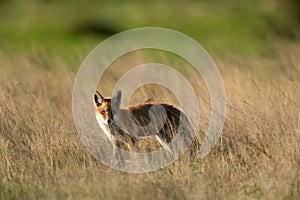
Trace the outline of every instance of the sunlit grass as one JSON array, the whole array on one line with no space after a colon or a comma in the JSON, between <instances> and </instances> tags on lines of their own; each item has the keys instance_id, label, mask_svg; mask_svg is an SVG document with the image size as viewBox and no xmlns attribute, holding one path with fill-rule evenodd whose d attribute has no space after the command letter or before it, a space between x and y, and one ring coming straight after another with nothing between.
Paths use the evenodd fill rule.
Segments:
<instances>
[{"instance_id":1,"label":"sunlit grass","mask_svg":"<svg viewBox=\"0 0 300 200\"><path fill-rule=\"evenodd\" d=\"M0 143L1 147L0 156L1 161L0 168L0 198L5 199L15 198L30 199L34 198L57 199L65 198L78 199L121 198L138 199L143 197L164 199L224 198L228 199L262 198L297 199L298 195L300 149L299 144L299 105L300 99L299 90L300 84L297 51L291 51L282 58L275 60L255 60L250 63L217 61L224 80L227 94L227 116L223 133L217 144L212 151L206 158L199 160L189 159L187 154L170 166L159 171L146 174L129 174L115 171L106 167L90 155L82 144L74 128L71 110L71 95L75 74L69 71L67 66L63 61L59 65L58 70L49 70L39 67L43 64L32 62L30 58L20 56L1 59L0 88ZM207 109L205 102L201 105L203 110ZM206 111L203 115L204 119L210 115ZM173 100L164 98L165 103ZM281 71L283 65L286 72Z\"/></svg>"}]
</instances>

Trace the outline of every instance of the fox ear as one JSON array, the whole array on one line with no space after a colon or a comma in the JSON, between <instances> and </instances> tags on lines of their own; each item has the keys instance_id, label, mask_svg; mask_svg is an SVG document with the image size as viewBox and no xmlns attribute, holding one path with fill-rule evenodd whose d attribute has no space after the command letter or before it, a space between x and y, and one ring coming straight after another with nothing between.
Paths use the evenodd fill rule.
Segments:
<instances>
[{"instance_id":1,"label":"fox ear","mask_svg":"<svg viewBox=\"0 0 300 200\"><path fill-rule=\"evenodd\" d=\"M118 89L117 93L114 94L112 100L112 104L115 106L120 107L122 94L120 89L119 91Z\"/></svg>"},{"instance_id":2,"label":"fox ear","mask_svg":"<svg viewBox=\"0 0 300 200\"><path fill-rule=\"evenodd\" d=\"M95 94L93 95L94 99L94 104L97 106L101 105L104 101L104 99L102 95L97 91L93 93Z\"/></svg>"}]
</instances>

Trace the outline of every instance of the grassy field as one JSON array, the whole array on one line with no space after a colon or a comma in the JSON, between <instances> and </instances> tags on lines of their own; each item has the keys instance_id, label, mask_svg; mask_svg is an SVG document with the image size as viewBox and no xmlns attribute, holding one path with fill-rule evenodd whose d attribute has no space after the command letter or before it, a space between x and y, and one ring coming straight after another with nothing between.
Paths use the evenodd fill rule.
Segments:
<instances>
[{"instance_id":1,"label":"grassy field","mask_svg":"<svg viewBox=\"0 0 300 200\"><path fill-rule=\"evenodd\" d=\"M231 2L222 8L216 6L221 1L186 1L179 1L169 6L168 1L161 2L160 6L150 2L142 4L132 0L123 5L118 1L99 3L100 13L91 5L79 0L79 8L71 5L69 1L38 1L30 0L28 4L16 1L0 1L0 15L4 17L0 25L0 199L170 199L298 199L300 195L300 48L298 32L293 29L294 21L272 1L266 0L261 3L254 1L255 11L249 1ZM168 167L155 172L140 174L130 174L116 171L105 166L91 156L81 142L74 125L72 114L72 89L77 70L86 54L99 42L113 33L138 26L162 26L182 31L195 38L211 53L219 68L226 88L227 104L227 113L225 125L220 139L208 156L200 160L190 160L187 154ZM134 97L133 102L143 100L147 91L152 91L156 100L174 103L170 96L159 95L164 90L147 87ZM205 91L199 91L203 120L201 130L206 130L209 116L209 98ZM148 60L137 55L136 60L118 62L129 65ZM93 29L96 19L103 19L100 24L101 30ZM113 82L104 79L111 89ZM277 28L286 25L284 31ZM196 82L201 88L204 82ZM89 15L81 14L90 10ZM116 17L110 18L111 12Z\"/></svg>"}]
</instances>

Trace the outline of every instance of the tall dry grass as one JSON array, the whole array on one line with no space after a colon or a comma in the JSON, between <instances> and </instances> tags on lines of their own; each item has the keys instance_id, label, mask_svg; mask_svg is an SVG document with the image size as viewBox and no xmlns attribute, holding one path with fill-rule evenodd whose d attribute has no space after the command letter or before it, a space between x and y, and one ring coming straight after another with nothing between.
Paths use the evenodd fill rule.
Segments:
<instances>
[{"instance_id":1,"label":"tall dry grass","mask_svg":"<svg viewBox=\"0 0 300 200\"><path fill-rule=\"evenodd\" d=\"M168 167L155 172L144 174L129 174L116 171L104 166L90 155L82 144L73 124L71 105L71 95L75 73L68 70L66 64L62 62L52 62L53 69L44 69L42 63L21 55L7 58L1 55L0 82L0 199L139 199L144 198L171 199L299 199L300 182L300 61L295 52L283 52L281 58L267 59L260 59L251 62L237 61L218 61L218 65L224 80L227 96L227 117L222 135L217 144L207 157L201 160L193 160L186 162L187 155ZM204 111L204 119L209 118L209 112ZM208 103L204 101L201 109Z\"/></svg>"}]
</instances>

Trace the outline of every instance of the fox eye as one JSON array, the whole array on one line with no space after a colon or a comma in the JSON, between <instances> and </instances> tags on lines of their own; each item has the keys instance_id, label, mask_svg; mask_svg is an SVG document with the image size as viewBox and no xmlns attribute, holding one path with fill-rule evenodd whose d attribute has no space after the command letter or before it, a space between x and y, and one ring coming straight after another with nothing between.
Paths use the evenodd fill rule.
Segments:
<instances>
[{"instance_id":1,"label":"fox eye","mask_svg":"<svg viewBox=\"0 0 300 200\"><path fill-rule=\"evenodd\" d=\"M101 114L104 115L105 113L105 111L101 111Z\"/></svg>"}]
</instances>

